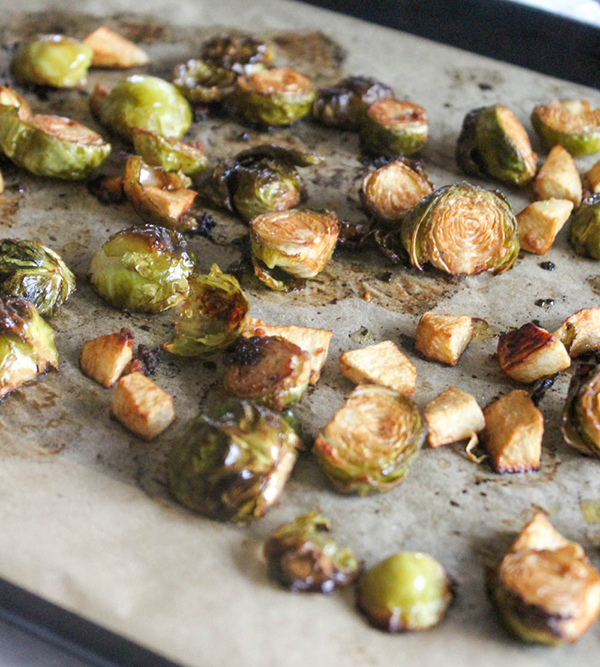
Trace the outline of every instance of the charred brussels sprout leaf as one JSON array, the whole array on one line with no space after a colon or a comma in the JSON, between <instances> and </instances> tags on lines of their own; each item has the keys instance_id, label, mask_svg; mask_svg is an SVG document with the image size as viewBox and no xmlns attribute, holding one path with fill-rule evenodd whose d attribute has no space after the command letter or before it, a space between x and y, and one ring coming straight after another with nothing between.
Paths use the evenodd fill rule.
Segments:
<instances>
[{"instance_id":1,"label":"charred brussels sprout leaf","mask_svg":"<svg viewBox=\"0 0 600 667\"><path fill-rule=\"evenodd\" d=\"M54 331L42 318L33 304L21 297L5 296L0 299L0 398L12 391L20 385L33 379L50 368L58 368L59 357L54 342Z\"/></svg>"},{"instance_id":2,"label":"charred brussels sprout leaf","mask_svg":"<svg viewBox=\"0 0 600 667\"><path fill-rule=\"evenodd\" d=\"M534 128L548 149L560 145L575 157L592 154L600 151L600 109L592 109L589 102L581 100L556 100L546 105L540 105L534 108L531 119Z\"/></svg>"},{"instance_id":3,"label":"charred brussels sprout leaf","mask_svg":"<svg viewBox=\"0 0 600 667\"><path fill-rule=\"evenodd\" d=\"M156 313L177 305L187 297L189 290L188 280L194 267L194 258L186 252L186 243L179 233L158 226L147 225L133 227L114 234L93 257L90 270L92 286L114 308L135 312Z\"/></svg>"},{"instance_id":4,"label":"charred brussels sprout leaf","mask_svg":"<svg viewBox=\"0 0 600 667\"><path fill-rule=\"evenodd\" d=\"M567 443L588 455L600 458L600 367L592 363L582 363L578 367L571 380L569 391L562 417L562 432Z\"/></svg>"},{"instance_id":5,"label":"charred brussels sprout leaf","mask_svg":"<svg viewBox=\"0 0 600 667\"><path fill-rule=\"evenodd\" d=\"M42 35L20 44L16 51L11 64L12 75L19 84L49 86L57 88L70 88L82 83L85 79L92 60L93 52L90 47L72 38L63 35L52 34Z\"/></svg>"},{"instance_id":6,"label":"charred brussels sprout leaf","mask_svg":"<svg viewBox=\"0 0 600 667\"><path fill-rule=\"evenodd\" d=\"M233 92L237 77L234 72L202 60L192 59L175 67L173 83L192 104L209 104L220 102Z\"/></svg>"},{"instance_id":7,"label":"charred brussels sprout leaf","mask_svg":"<svg viewBox=\"0 0 600 667\"><path fill-rule=\"evenodd\" d=\"M310 79L290 68L285 67L259 71L246 77L239 77L237 81L236 94L237 107L247 123L265 126L286 126L309 114L315 95L314 86Z\"/></svg>"},{"instance_id":8,"label":"charred brussels sprout leaf","mask_svg":"<svg viewBox=\"0 0 600 667\"><path fill-rule=\"evenodd\" d=\"M516 220L509 203L499 192L487 191L465 182L443 187L428 195L407 214L402 221L401 240L414 266L421 268L427 261L437 268L451 274L465 274L470 275L488 271L498 274L511 268L518 257L519 246Z\"/></svg>"},{"instance_id":9,"label":"charred brussels sprout leaf","mask_svg":"<svg viewBox=\"0 0 600 667\"><path fill-rule=\"evenodd\" d=\"M428 124L425 109L416 104L391 98L387 98L372 103L363 117L361 124L360 136L362 148L369 153L393 158L412 155L418 152L426 142L428 137Z\"/></svg>"},{"instance_id":10,"label":"charred brussels sprout leaf","mask_svg":"<svg viewBox=\"0 0 600 667\"><path fill-rule=\"evenodd\" d=\"M572 213L570 220L570 241L576 252L580 255L596 259L600 259L600 193L590 197L582 202L580 206Z\"/></svg>"},{"instance_id":11,"label":"charred brussels sprout leaf","mask_svg":"<svg viewBox=\"0 0 600 667\"><path fill-rule=\"evenodd\" d=\"M257 406L247 401L231 399L210 415L203 415L196 419L184 435L173 447L169 461L169 486L174 497L188 509L221 521L248 522L263 515L278 499L295 463L300 442L297 435L279 414L263 406Z\"/></svg>"},{"instance_id":12,"label":"charred brussels sprout leaf","mask_svg":"<svg viewBox=\"0 0 600 667\"><path fill-rule=\"evenodd\" d=\"M354 582L361 572L362 565L350 549L340 548L329 535L330 521L315 513L297 517L294 521L280 527L269 537L264 546L264 554L266 558L270 577L278 582L285 588L294 592L315 592L330 593L336 588L343 588Z\"/></svg>"},{"instance_id":13,"label":"charred brussels sprout leaf","mask_svg":"<svg viewBox=\"0 0 600 667\"><path fill-rule=\"evenodd\" d=\"M363 575L357 585L357 603L360 610L365 614L372 625L388 632L423 630L433 627L441 621L454 598L451 583L442 565L432 557L426 554L417 552L400 552L389 557L375 566Z\"/></svg>"},{"instance_id":14,"label":"charred brussels sprout leaf","mask_svg":"<svg viewBox=\"0 0 600 667\"><path fill-rule=\"evenodd\" d=\"M212 38L204 44L201 53L203 60L224 69L233 71L238 74L250 74L258 71L271 64L274 59L274 51L267 43L249 35L234 33L223 33Z\"/></svg>"},{"instance_id":15,"label":"charred brussels sprout leaf","mask_svg":"<svg viewBox=\"0 0 600 667\"><path fill-rule=\"evenodd\" d=\"M23 240L5 239L0 241L0 295L20 296L31 302L42 316L52 316L75 289L75 277L57 253L39 243Z\"/></svg>"},{"instance_id":16,"label":"charred brussels sprout leaf","mask_svg":"<svg viewBox=\"0 0 600 667\"><path fill-rule=\"evenodd\" d=\"M318 90L311 111L313 118L325 126L348 130L357 130L360 126L362 118L370 105L379 100L393 97L393 92L390 87L372 78L355 76L343 79L332 88Z\"/></svg>"},{"instance_id":17,"label":"charred brussels sprout leaf","mask_svg":"<svg viewBox=\"0 0 600 667\"><path fill-rule=\"evenodd\" d=\"M124 139L131 140L133 131L136 127L169 137L181 138L190 127L192 120L191 109L186 99L173 84L156 77L136 74L120 81L109 93L97 86L90 99L91 110L101 123Z\"/></svg>"},{"instance_id":18,"label":"charred brussels sprout leaf","mask_svg":"<svg viewBox=\"0 0 600 667\"><path fill-rule=\"evenodd\" d=\"M234 276L222 273L217 265L212 265L209 275L193 275L190 280L190 292L177 322L173 341L162 346L168 351L176 355L204 357L227 348L233 343L244 328L249 310L249 301Z\"/></svg>"},{"instance_id":19,"label":"charred brussels sprout leaf","mask_svg":"<svg viewBox=\"0 0 600 667\"><path fill-rule=\"evenodd\" d=\"M133 144L135 152L142 157L147 164L160 167L167 172L173 172L180 171L186 175L195 176L206 168L208 160L203 152L201 144L186 143L135 127L133 131Z\"/></svg>"},{"instance_id":20,"label":"charred brussels sprout leaf","mask_svg":"<svg viewBox=\"0 0 600 667\"><path fill-rule=\"evenodd\" d=\"M412 400L391 389L364 383L356 388L333 418L317 436L313 450L321 466L337 490L344 493L355 493L362 495L387 491L399 484L408 473L409 465L416 456L424 440L425 432L421 417Z\"/></svg>"},{"instance_id":21,"label":"charred brussels sprout leaf","mask_svg":"<svg viewBox=\"0 0 600 667\"><path fill-rule=\"evenodd\" d=\"M527 184L535 177L537 156L532 150L527 133L512 111L503 105L498 104L473 110L465 118L458 141L456 155L458 164L466 174L479 176L488 175L500 181L519 186Z\"/></svg>"}]
</instances>

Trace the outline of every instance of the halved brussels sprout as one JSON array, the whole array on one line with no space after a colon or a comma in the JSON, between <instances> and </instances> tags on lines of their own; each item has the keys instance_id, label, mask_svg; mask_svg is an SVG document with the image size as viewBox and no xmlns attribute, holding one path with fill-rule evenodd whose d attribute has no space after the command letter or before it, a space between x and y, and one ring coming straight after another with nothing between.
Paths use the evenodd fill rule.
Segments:
<instances>
[{"instance_id":1,"label":"halved brussels sprout","mask_svg":"<svg viewBox=\"0 0 600 667\"><path fill-rule=\"evenodd\" d=\"M177 305L187 297L189 292L188 280L194 267L194 257L187 253L185 240L178 232L153 225L130 227L113 235L93 257L90 269L91 283L100 296L115 308L135 312L156 313Z\"/></svg>"},{"instance_id":2,"label":"halved brussels sprout","mask_svg":"<svg viewBox=\"0 0 600 667\"><path fill-rule=\"evenodd\" d=\"M204 44L201 53L203 60L235 73L248 75L261 70L266 66L271 65L274 60L274 52L271 46L265 42L250 35L235 33L231 32L214 36Z\"/></svg>"},{"instance_id":3,"label":"halved brussels sprout","mask_svg":"<svg viewBox=\"0 0 600 667\"><path fill-rule=\"evenodd\" d=\"M399 552L380 562L360 578L357 585L357 605L375 627L390 632L425 630L438 624L443 618L454 597L451 582L441 564L431 556L418 552Z\"/></svg>"},{"instance_id":4,"label":"halved brussels sprout","mask_svg":"<svg viewBox=\"0 0 600 667\"><path fill-rule=\"evenodd\" d=\"M596 259L600 259L600 194L596 194L586 199L572 213L569 221L570 227L569 238L573 247L578 254Z\"/></svg>"},{"instance_id":5,"label":"halved brussels sprout","mask_svg":"<svg viewBox=\"0 0 600 667\"><path fill-rule=\"evenodd\" d=\"M132 132L132 139L135 152L143 158L146 163L152 166L159 166L167 172L173 172L180 171L187 175L193 176L203 171L209 162L202 149L202 144L186 143L171 137L167 137L135 127Z\"/></svg>"},{"instance_id":6,"label":"halved brussels sprout","mask_svg":"<svg viewBox=\"0 0 600 667\"><path fill-rule=\"evenodd\" d=\"M101 123L126 140L132 140L132 130L137 127L162 135L179 139L186 133L192 123L192 113L188 102L174 85L162 79L152 76L135 74L123 79L109 92L99 86L95 88L90 98L90 108Z\"/></svg>"},{"instance_id":7,"label":"halved brussels sprout","mask_svg":"<svg viewBox=\"0 0 600 667\"><path fill-rule=\"evenodd\" d=\"M445 186L427 196L403 217L401 231L401 242L409 254L411 263L419 269L428 261L437 268L451 274L475 274L491 270L497 275L511 268L517 259L519 248L517 225L511 206L500 192L486 190L464 182L453 185Z\"/></svg>"},{"instance_id":8,"label":"halved brussels sprout","mask_svg":"<svg viewBox=\"0 0 600 667\"><path fill-rule=\"evenodd\" d=\"M332 212L317 212L306 209L294 209L285 211L265 213L253 218L250 224L251 229L250 234L253 257L256 266L258 261L264 265L258 273L268 274L270 270L278 268L297 278L312 278L322 271L333 253L339 232L337 216Z\"/></svg>"},{"instance_id":9,"label":"halved brussels sprout","mask_svg":"<svg viewBox=\"0 0 600 667\"><path fill-rule=\"evenodd\" d=\"M233 276L223 273L215 263L207 275L195 275L190 278L190 292L175 327L175 337L171 343L163 344L163 348L176 355L204 357L227 348L234 342L245 326L249 309L249 302L238 282Z\"/></svg>"},{"instance_id":10,"label":"halved brussels sprout","mask_svg":"<svg viewBox=\"0 0 600 667\"><path fill-rule=\"evenodd\" d=\"M237 340L230 357L224 379L224 386L227 392L240 398L248 399L280 411L287 406L298 402L308 386L311 370L310 355L294 344L283 338L275 336L257 336L249 338L241 337Z\"/></svg>"},{"instance_id":11,"label":"halved brussels sprout","mask_svg":"<svg viewBox=\"0 0 600 667\"><path fill-rule=\"evenodd\" d=\"M589 101L579 100L555 100L548 104L536 106L533 111L531 119L534 128L548 149L559 144L575 157L592 154L600 151L600 109L592 109Z\"/></svg>"},{"instance_id":12,"label":"halved brussels sprout","mask_svg":"<svg viewBox=\"0 0 600 667\"><path fill-rule=\"evenodd\" d=\"M566 442L587 455L600 458L600 367L593 363L580 363L572 377L566 402L563 412L561 429Z\"/></svg>"},{"instance_id":13,"label":"halved brussels sprout","mask_svg":"<svg viewBox=\"0 0 600 667\"><path fill-rule=\"evenodd\" d=\"M526 131L513 112L501 104L474 109L466 115L457 144L456 158L459 166L466 174L478 176L488 175L500 181L519 186L529 183L535 177L537 156L533 151Z\"/></svg>"},{"instance_id":14,"label":"halved brussels sprout","mask_svg":"<svg viewBox=\"0 0 600 667\"><path fill-rule=\"evenodd\" d=\"M237 76L234 72L211 63L196 59L191 59L175 66L173 83L188 100L194 104L209 104L221 101L233 92Z\"/></svg>"},{"instance_id":15,"label":"halved brussels sprout","mask_svg":"<svg viewBox=\"0 0 600 667\"><path fill-rule=\"evenodd\" d=\"M418 152L426 142L428 137L428 123L425 109L417 104L392 98L385 98L371 104L362 118L360 132L361 147L366 151L372 154L395 158L402 156L408 156Z\"/></svg>"},{"instance_id":16,"label":"halved brussels sprout","mask_svg":"<svg viewBox=\"0 0 600 667\"><path fill-rule=\"evenodd\" d=\"M72 180L80 180L86 178L90 171L102 163L111 151L111 147L100 135L83 125L64 117L46 115L32 114L27 106L16 106L2 105L0 109L0 149L12 162L36 175Z\"/></svg>"},{"instance_id":17,"label":"halved brussels sprout","mask_svg":"<svg viewBox=\"0 0 600 667\"><path fill-rule=\"evenodd\" d=\"M394 93L390 87L371 77L352 76L344 79L331 88L318 90L311 109L312 117L325 126L348 130L357 130L360 126L362 118L370 105L377 100L394 97Z\"/></svg>"},{"instance_id":18,"label":"halved brussels sprout","mask_svg":"<svg viewBox=\"0 0 600 667\"><path fill-rule=\"evenodd\" d=\"M0 298L0 398L12 391L20 385L33 379L50 368L58 368L59 357L54 342L54 331L42 318L33 304L21 297L6 296Z\"/></svg>"},{"instance_id":19,"label":"halved brussels sprout","mask_svg":"<svg viewBox=\"0 0 600 667\"><path fill-rule=\"evenodd\" d=\"M75 277L57 253L39 243L25 240L3 239L0 243L0 295L20 296L31 302L42 316L52 316L75 289Z\"/></svg>"},{"instance_id":20,"label":"halved brussels sprout","mask_svg":"<svg viewBox=\"0 0 600 667\"><path fill-rule=\"evenodd\" d=\"M91 48L77 40L64 35L54 34L38 36L30 40L20 43L11 62L11 71L16 81L21 84L49 86L57 88L70 88L76 86L84 81L92 61L93 52Z\"/></svg>"},{"instance_id":21,"label":"halved brussels sprout","mask_svg":"<svg viewBox=\"0 0 600 667\"><path fill-rule=\"evenodd\" d=\"M188 509L221 521L248 522L263 515L278 499L295 463L300 442L294 431L279 414L263 406L257 406L247 401L230 399L208 415L203 415L194 420L184 435L173 446L169 461L169 487L174 497Z\"/></svg>"},{"instance_id":22,"label":"halved brussels sprout","mask_svg":"<svg viewBox=\"0 0 600 667\"><path fill-rule=\"evenodd\" d=\"M315 89L311 80L293 69L285 67L259 71L245 77L238 77L236 91L237 106L247 123L265 126L287 126L309 114L315 95Z\"/></svg>"},{"instance_id":23,"label":"halved brussels sprout","mask_svg":"<svg viewBox=\"0 0 600 667\"><path fill-rule=\"evenodd\" d=\"M418 410L410 398L388 388L367 383L358 386L350 395L343 405L316 438L313 451L322 468L339 492L363 495L388 491L399 484L407 475L410 463L416 457L425 437L423 422Z\"/></svg>"},{"instance_id":24,"label":"halved brussels sprout","mask_svg":"<svg viewBox=\"0 0 600 667\"><path fill-rule=\"evenodd\" d=\"M427 195L433 191L433 186L418 163L411 163L405 159L399 159L388 164L367 175L362 181L360 193L361 199L366 208L375 215L377 219L387 223L394 223L400 221L402 217Z\"/></svg>"},{"instance_id":25,"label":"halved brussels sprout","mask_svg":"<svg viewBox=\"0 0 600 667\"><path fill-rule=\"evenodd\" d=\"M340 548L328 534L331 528L329 520L313 512L309 514L297 517L294 521L279 527L265 542L264 551L270 577L278 582L285 588L294 592L313 592L330 593L336 588L343 588L353 583L360 574L363 565L349 548Z\"/></svg>"},{"instance_id":26,"label":"halved brussels sprout","mask_svg":"<svg viewBox=\"0 0 600 667\"><path fill-rule=\"evenodd\" d=\"M191 184L190 179L181 172L167 173L161 168L147 165L140 156L130 156L126 163L123 180L123 187L126 195L131 202L139 216L146 222L157 224L181 232L194 231L198 226L197 220L189 212L192 207L197 193L186 188Z\"/></svg>"}]
</instances>

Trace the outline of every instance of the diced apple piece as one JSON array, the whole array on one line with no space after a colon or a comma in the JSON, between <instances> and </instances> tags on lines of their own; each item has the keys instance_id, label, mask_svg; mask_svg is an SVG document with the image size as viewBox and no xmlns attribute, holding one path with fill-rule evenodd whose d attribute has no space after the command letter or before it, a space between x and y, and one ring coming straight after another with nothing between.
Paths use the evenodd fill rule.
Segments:
<instances>
[{"instance_id":1,"label":"diced apple piece","mask_svg":"<svg viewBox=\"0 0 600 667\"><path fill-rule=\"evenodd\" d=\"M583 182L583 186L586 196L589 196L600 192L600 160L592 166L592 168L584 175Z\"/></svg>"},{"instance_id":2,"label":"diced apple piece","mask_svg":"<svg viewBox=\"0 0 600 667\"><path fill-rule=\"evenodd\" d=\"M588 352L600 350L600 308L587 308L579 311L565 320L561 326L552 334L557 338L563 342L571 358L577 357Z\"/></svg>"},{"instance_id":3,"label":"diced apple piece","mask_svg":"<svg viewBox=\"0 0 600 667\"><path fill-rule=\"evenodd\" d=\"M192 206L197 193L194 191L183 188L172 190L166 190L156 186L144 186L144 192L147 198L167 217L179 220L189 211Z\"/></svg>"},{"instance_id":4,"label":"diced apple piece","mask_svg":"<svg viewBox=\"0 0 600 667\"><path fill-rule=\"evenodd\" d=\"M117 381L132 358L133 352L133 331L124 327L120 332L102 336L85 342L81 353L79 362L81 371L88 377L105 387L110 387Z\"/></svg>"},{"instance_id":5,"label":"diced apple piece","mask_svg":"<svg viewBox=\"0 0 600 667\"><path fill-rule=\"evenodd\" d=\"M542 255L548 251L558 233L570 216L574 204L570 200L550 199L533 202L517 215L519 239L522 249L535 254Z\"/></svg>"},{"instance_id":6,"label":"diced apple piece","mask_svg":"<svg viewBox=\"0 0 600 667\"><path fill-rule=\"evenodd\" d=\"M82 41L93 50L92 67L124 69L150 64L150 60L145 51L129 40L116 33L105 26L101 26Z\"/></svg>"},{"instance_id":7,"label":"diced apple piece","mask_svg":"<svg viewBox=\"0 0 600 667\"><path fill-rule=\"evenodd\" d=\"M458 316L439 314L428 312L422 315L417 327L415 341L415 349L428 358L445 364L456 365L460 357L473 337L473 319L468 316Z\"/></svg>"},{"instance_id":8,"label":"diced apple piece","mask_svg":"<svg viewBox=\"0 0 600 667\"><path fill-rule=\"evenodd\" d=\"M577 207L582 200L582 183L574 160L570 153L558 144L550 152L534 181L533 187L538 199L544 200L553 198L570 200Z\"/></svg>"},{"instance_id":9,"label":"diced apple piece","mask_svg":"<svg viewBox=\"0 0 600 667\"><path fill-rule=\"evenodd\" d=\"M453 443L467 438L471 438L485 427L485 421L483 413L477 402L473 396L455 387L450 387L427 404L424 413L424 418L428 431L428 442L432 448Z\"/></svg>"}]
</instances>

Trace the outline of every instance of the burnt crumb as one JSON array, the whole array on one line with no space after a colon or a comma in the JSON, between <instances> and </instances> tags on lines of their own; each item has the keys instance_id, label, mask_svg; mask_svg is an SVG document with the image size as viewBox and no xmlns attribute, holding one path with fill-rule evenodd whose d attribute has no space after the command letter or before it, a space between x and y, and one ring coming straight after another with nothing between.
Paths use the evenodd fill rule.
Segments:
<instances>
[{"instance_id":1,"label":"burnt crumb","mask_svg":"<svg viewBox=\"0 0 600 667\"><path fill-rule=\"evenodd\" d=\"M532 320L532 325L533 323L536 327L540 327L541 329L541 324L540 320L536 318ZM500 335L505 335L504 332Z\"/></svg>"},{"instance_id":2,"label":"burnt crumb","mask_svg":"<svg viewBox=\"0 0 600 667\"><path fill-rule=\"evenodd\" d=\"M401 333L399 336L399 339L403 349L408 350L413 350L414 346L414 338L406 334Z\"/></svg>"},{"instance_id":3,"label":"burnt crumb","mask_svg":"<svg viewBox=\"0 0 600 667\"><path fill-rule=\"evenodd\" d=\"M216 226L216 222L211 214L205 211L196 218L197 223L197 227L194 231L195 234L202 236L207 239L213 243L217 243L212 235L212 232Z\"/></svg>"},{"instance_id":4,"label":"burnt crumb","mask_svg":"<svg viewBox=\"0 0 600 667\"><path fill-rule=\"evenodd\" d=\"M376 276L377 279L383 282L389 283L392 281L393 277L393 273L390 271L386 271L378 274Z\"/></svg>"},{"instance_id":5,"label":"burnt crumb","mask_svg":"<svg viewBox=\"0 0 600 667\"><path fill-rule=\"evenodd\" d=\"M548 309L554 306L555 304L555 300L551 298L547 298L543 299L539 299L535 301L535 305L539 307Z\"/></svg>"},{"instance_id":6,"label":"burnt crumb","mask_svg":"<svg viewBox=\"0 0 600 667\"><path fill-rule=\"evenodd\" d=\"M484 91L488 91L493 89L493 88L490 84L486 83L478 83L478 86L480 90Z\"/></svg>"},{"instance_id":7,"label":"burnt crumb","mask_svg":"<svg viewBox=\"0 0 600 667\"><path fill-rule=\"evenodd\" d=\"M139 344L136 352L125 373L139 372L146 376L154 374L161 361L161 351L160 347L152 348L143 344Z\"/></svg>"},{"instance_id":8,"label":"burnt crumb","mask_svg":"<svg viewBox=\"0 0 600 667\"><path fill-rule=\"evenodd\" d=\"M148 325L140 325L140 327L138 327L144 331L149 332L151 331L151 327Z\"/></svg>"},{"instance_id":9,"label":"burnt crumb","mask_svg":"<svg viewBox=\"0 0 600 667\"><path fill-rule=\"evenodd\" d=\"M550 271L554 271L556 269L556 265L553 262L549 261L544 261L539 264L540 267L544 270Z\"/></svg>"},{"instance_id":10,"label":"burnt crumb","mask_svg":"<svg viewBox=\"0 0 600 667\"><path fill-rule=\"evenodd\" d=\"M243 366L254 365L260 360L263 351L261 344L263 340L260 336L254 336L249 338L239 337L224 360L226 365L236 365Z\"/></svg>"},{"instance_id":11,"label":"burnt crumb","mask_svg":"<svg viewBox=\"0 0 600 667\"><path fill-rule=\"evenodd\" d=\"M450 500L450 505L454 507L460 507L459 503L453 500Z\"/></svg>"},{"instance_id":12,"label":"burnt crumb","mask_svg":"<svg viewBox=\"0 0 600 667\"><path fill-rule=\"evenodd\" d=\"M531 399L535 406L538 406L548 390L553 386L559 374L560 373L555 373L554 375L538 380L533 386L531 393Z\"/></svg>"},{"instance_id":13,"label":"burnt crumb","mask_svg":"<svg viewBox=\"0 0 600 667\"><path fill-rule=\"evenodd\" d=\"M208 370L213 371L217 369L217 365L216 362L212 361L205 361L203 364L204 368Z\"/></svg>"},{"instance_id":14,"label":"burnt crumb","mask_svg":"<svg viewBox=\"0 0 600 667\"><path fill-rule=\"evenodd\" d=\"M383 167L393 161L393 157L391 160L389 157L381 156L364 155L360 157L360 162L365 166L371 166L377 168Z\"/></svg>"}]
</instances>

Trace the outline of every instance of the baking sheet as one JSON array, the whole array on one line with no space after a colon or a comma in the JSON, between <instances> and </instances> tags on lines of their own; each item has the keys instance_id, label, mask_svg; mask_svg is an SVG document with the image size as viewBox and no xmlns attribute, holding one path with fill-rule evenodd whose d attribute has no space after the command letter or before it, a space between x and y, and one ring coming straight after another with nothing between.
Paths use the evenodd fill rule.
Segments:
<instances>
[{"instance_id":1,"label":"baking sheet","mask_svg":"<svg viewBox=\"0 0 600 667\"><path fill-rule=\"evenodd\" d=\"M311 457L301 458L278 506L247 530L223 525L190 514L172 502L165 489L165 456L189 418L219 390L221 368L167 358L157 371L156 382L174 396L178 420L158 441L145 444L127 433L107 414L112 394L80 375L76 365L83 340L130 326L137 341L154 345L170 337L175 315L131 316L108 309L84 281L91 257L108 235L139 221L129 206L103 207L79 184L53 182L6 170L7 194L1 199L0 228L3 234L39 240L58 250L78 276L78 291L53 320L62 369L14 393L0 405L0 576L180 663L192 665L387 665L394 662L518 665L596 664L598 627L574 647L551 650L524 646L509 638L499 625L484 592L484 568L495 562L534 509L545 509L558 529L582 543L597 566L600 529L589 510L598 499L598 464L562 445L557 423L570 376L563 375L541 403L547 426L541 472L501 477L465 459L459 446L424 452L401 487L380 496L360 499L335 494ZM483 317L500 331L536 319L551 331L578 308L598 305L596 263L573 256L563 231L545 259L557 264L554 273L540 269L541 258L526 255L507 274L460 279L390 267L375 254L337 254L323 275L302 293L281 296L245 280L253 315L272 323L312 325L334 329L329 361L319 385L305 398L299 412L309 437L325 424L353 386L338 373L338 353L358 346L365 326L375 341L393 339L413 359L418 371L416 402L421 405L451 384L472 392L482 405L513 388L493 361L494 339L474 340L455 369L420 360L409 347L420 314L426 310ZM528 116L534 104L557 97L585 97L598 107L599 92L292 2L161 3L155 0L143 6L156 20L121 16L112 24L142 42L154 60L153 72L167 76L173 63L195 54L194 46L218 25L260 32L322 30L348 53L344 62L334 44L316 36L280 40L286 59L327 81L343 71L377 76L395 87L397 94L427 107L432 136L423 154L425 167L436 187L461 179L454 163L454 144L466 111L499 101L511 107L531 132ZM458 583L458 598L443 624L428 633L389 636L370 628L355 611L351 590L329 596L288 594L268 582L260 553L263 539L278 525L312 509L332 518L336 537L352 546L369 566L398 549L423 549L441 560ZM360 220L355 188L367 168L359 162L356 135L324 131L307 123L266 135L251 131L246 142L240 124L210 119L194 125L194 139L203 141L211 158L230 155L249 145L274 140L318 150L327 157L323 168L304 171L312 206L333 206L343 218ZM1 37L4 43L28 31L59 29L82 37L97 21L45 12L26 20L12 15ZM215 260L225 269L237 256L227 242L245 232L242 225L221 214L216 235L223 246L197 237L189 240L203 271ZM35 110L63 113L93 126L83 94L63 91L28 97ZM126 9L124 1L78 3L78 11L104 16ZM87 87L116 81L121 74L92 71ZM530 193L504 189L517 211L529 201ZM20 9L43 10L43 2L27 1ZM556 301L550 310L534 305L540 298ZM9 53L1 52L0 71L6 71ZM595 159L577 161L583 172ZM391 269L392 283L377 277Z\"/></svg>"}]
</instances>

